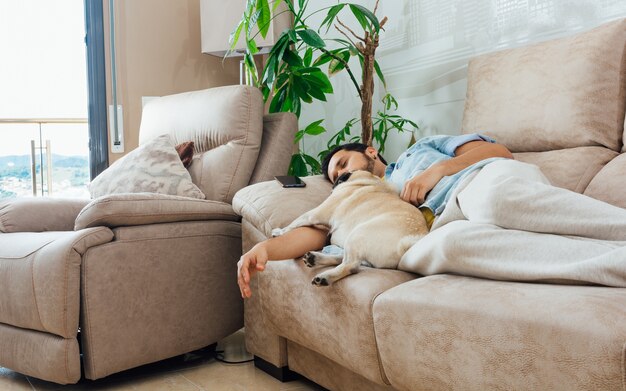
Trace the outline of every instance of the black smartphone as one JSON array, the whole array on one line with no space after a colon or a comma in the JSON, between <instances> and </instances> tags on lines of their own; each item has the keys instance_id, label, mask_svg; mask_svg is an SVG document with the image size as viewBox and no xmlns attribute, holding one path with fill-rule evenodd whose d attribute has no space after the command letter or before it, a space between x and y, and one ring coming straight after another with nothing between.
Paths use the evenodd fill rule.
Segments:
<instances>
[{"instance_id":1,"label":"black smartphone","mask_svg":"<svg viewBox=\"0 0 626 391\"><path fill-rule=\"evenodd\" d=\"M299 177L295 176L275 176L275 179L285 188L301 187L305 187L306 185Z\"/></svg>"}]
</instances>

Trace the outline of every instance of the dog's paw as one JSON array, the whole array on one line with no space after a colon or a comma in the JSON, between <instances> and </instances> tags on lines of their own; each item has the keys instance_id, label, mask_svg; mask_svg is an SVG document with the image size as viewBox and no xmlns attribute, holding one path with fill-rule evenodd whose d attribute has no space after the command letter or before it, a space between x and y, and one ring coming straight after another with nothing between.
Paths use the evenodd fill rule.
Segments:
<instances>
[{"instance_id":1,"label":"dog's paw","mask_svg":"<svg viewBox=\"0 0 626 391\"><path fill-rule=\"evenodd\" d=\"M306 266L310 267L314 267L316 263L316 259L315 255L311 252L307 252L302 258Z\"/></svg>"},{"instance_id":2,"label":"dog's paw","mask_svg":"<svg viewBox=\"0 0 626 391\"><path fill-rule=\"evenodd\" d=\"M330 285L328 280L324 277L321 277L317 276L312 280L312 284L316 286L328 286Z\"/></svg>"},{"instance_id":3,"label":"dog's paw","mask_svg":"<svg viewBox=\"0 0 626 391\"><path fill-rule=\"evenodd\" d=\"M271 231L271 236L274 237L282 236L285 232L285 230L281 228L276 228Z\"/></svg>"}]
</instances>

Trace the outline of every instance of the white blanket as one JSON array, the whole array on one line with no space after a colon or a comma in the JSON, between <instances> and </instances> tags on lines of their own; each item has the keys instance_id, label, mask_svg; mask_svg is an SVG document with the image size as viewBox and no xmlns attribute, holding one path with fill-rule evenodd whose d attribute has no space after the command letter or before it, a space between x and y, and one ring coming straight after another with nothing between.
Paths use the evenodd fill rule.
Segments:
<instances>
[{"instance_id":1,"label":"white blanket","mask_svg":"<svg viewBox=\"0 0 626 391\"><path fill-rule=\"evenodd\" d=\"M570 191L550 186L537 167L513 161L491 163L459 187L428 235L410 249L403 257L398 268L423 275L450 273L500 280L550 282L554 283L597 284L626 288L626 210L593 199Z\"/></svg>"}]
</instances>

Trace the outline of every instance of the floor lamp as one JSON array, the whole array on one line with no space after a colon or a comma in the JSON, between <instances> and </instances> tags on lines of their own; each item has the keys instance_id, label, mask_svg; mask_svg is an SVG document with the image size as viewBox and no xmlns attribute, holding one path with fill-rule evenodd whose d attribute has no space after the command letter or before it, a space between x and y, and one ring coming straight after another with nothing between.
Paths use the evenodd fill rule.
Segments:
<instances>
[{"instance_id":1,"label":"floor lamp","mask_svg":"<svg viewBox=\"0 0 626 391\"><path fill-rule=\"evenodd\" d=\"M203 53L220 57L224 57L229 48L229 39L230 35L241 19L245 9L246 0L231 0L227 1L207 0L201 0L200 4L201 26L201 48ZM273 13L277 16L272 20L265 38L258 35L256 41L260 54L268 53L284 29L288 28L292 22L292 16L283 1ZM243 59L240 59L240 84L252 84L251 78L246 69ZM228 57L243 57L242 53L245 49L245 41L242 34L238 44ZM253 36L258 29L253 29Z\"/></svg>"}]
</instances>

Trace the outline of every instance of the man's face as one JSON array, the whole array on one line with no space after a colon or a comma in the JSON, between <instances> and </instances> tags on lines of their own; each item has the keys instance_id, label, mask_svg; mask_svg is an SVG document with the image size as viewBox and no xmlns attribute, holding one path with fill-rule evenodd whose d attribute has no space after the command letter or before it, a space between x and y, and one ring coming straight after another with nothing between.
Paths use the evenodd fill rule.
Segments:
<instances>
[{"instance_id":1,"label":"man's face","mask_svg":"<svg viewBox=\"0 0 626 391\"><path fill-rule=\"evenodd\" d=\"M337 178L344 173L359 170L367 171L373 174L374 166L374 159L362 152L341 150L336 152L330 160L328 167L328 174L331 181L334 184Z\"/></svg>"}]
</instances>

